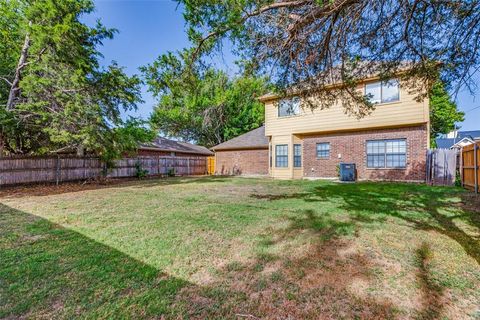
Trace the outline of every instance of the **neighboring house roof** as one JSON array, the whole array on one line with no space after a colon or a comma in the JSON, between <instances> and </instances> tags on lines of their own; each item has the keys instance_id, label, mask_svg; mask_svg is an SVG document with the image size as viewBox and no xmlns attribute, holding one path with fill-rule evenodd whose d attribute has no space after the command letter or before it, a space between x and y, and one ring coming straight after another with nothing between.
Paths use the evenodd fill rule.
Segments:
<instances>
[{"instance_id":1,"label":"neighboring house roof","mask_svg":"<svg viewBox=\"0 0 480 320\"><path fill-rule=\"evenodd\" d=\"M454 145L455 144L455 140L458 141L458 139L448 138L437 138L436 141L436 147L442 149L448 149Z\"/></svg>"},{"instance_id":2,"label":"neighboring house roof","mask_svg":"<svg viewBox=\"0 0 480 320\"><path fill-rule=\"evenodd\" d=\"M205 147L185 142L171 140L166 138L161 137L157 137L153 142L148 143L144 143L140 145L139 149L159 151L186 153L196 154L203 155L213 155L213 153Z\"/></svg>"},{"instance_id":3,"label":"neighboring house roof","mask_svg":"<svg viewBox=\"0 0 480 320\"><path fill-rule=\"evenodd\" d=\"M210 148L215 151L224 150L249 149L263 149L268 148L269 142L265 134L265 125L256 129L250 131L244 134L222 143L218 145Z\"/></svg>"},{"instance_id":4,"label":"neighboring house roof","mask_svg":"<svg viewBox=\"0 0 480 320\"><path fill-rule=\"evenodd\" d=\"M472 131L460 131L456 132L456 138L437 138L436 140L437 148L449 149L453 147L461 147L469 144L474 143L474 141L480 140L480 130L474 130Z\"/></svg>"},{"instance_id":5,"label":"neighboring house roof","mask_svg":"<svg viewBox=\"0 0 480 320\"><path fill-rule=\"evenodd\" d=\"M468 145L475 143L476 142L472 139L468 137L464 137L464 138L454 144L451 148L451 149L456 148L461 148Z\"/></svg>"},{"instance_id":6,"label":"neighboring house roof","mask_svg":"<svg viewBox=\"0 0 480 320\"><path fill-rule=\"evenodd\" d=\"M460 139L467 137L471 139L476 140L480 139L480 130L477 130L473 131L458 131L457 138L457 140Z\"/></svg>"}]
</instances>

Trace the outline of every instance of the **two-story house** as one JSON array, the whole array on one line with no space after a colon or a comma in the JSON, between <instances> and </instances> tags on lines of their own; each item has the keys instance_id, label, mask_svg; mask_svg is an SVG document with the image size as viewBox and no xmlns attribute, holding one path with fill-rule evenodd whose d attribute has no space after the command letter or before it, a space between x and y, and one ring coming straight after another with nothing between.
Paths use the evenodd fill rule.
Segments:
<instances>
[{"instance_id":1,"label":"two-story house","mask_svg":"<svg viewBox=\"0 0 480 320\"><path fill-rule=\"evenodd\" d=\"M362 91L377 105L371 114L360 119L347 115L341 104L336 104L326 109L305 110L301 108L299 98L294 96L282 99L271 94L260 97L261 101L265 103L265 126L212 148L216 153L216 166L218 174L268 174L275 178L291 179L296 178L334 178L338 176L337 167L340 162L356 163L358 179L424 181L425 174L426 151L429 146L429 99L419 102L414 94L409 93L396 78L384 83L377 78L369 78L359 84L357 89ZM264 135L263 141L257 136Z\"/></svg>"}]
</instances>

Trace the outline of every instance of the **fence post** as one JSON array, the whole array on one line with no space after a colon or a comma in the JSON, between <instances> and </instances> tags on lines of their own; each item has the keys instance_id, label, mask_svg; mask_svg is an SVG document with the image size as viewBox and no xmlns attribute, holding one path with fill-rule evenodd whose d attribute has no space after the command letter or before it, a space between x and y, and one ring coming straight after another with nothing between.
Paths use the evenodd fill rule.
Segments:
<instances>
[{"instance_id":1,"label":"fence post","mask_svg":"<svg viewBox=\"0 0 480 320\"><path fill-rule=\"evenodd\" d=\"M463 146L460 150L460 167L459 165L460 171L460 177L462 189L464 187L464 183L463 166Z\"/></svg>"},{"instance_id":2,"label":"fence post","mask_svg":"<svg viewBox=\"0 0 480 320\"><path fill-rule=\"evenodd\" d=\"M56 180L56 185L60 184L59 183L59 180L60 176L59 178L60 166L60 158L61 157L57 156L56 161L56 174L55 172Z\"/></svg>"},{"instance_id":3,"label":"fence post","mask_svg":"<svg viewBox=\"0 0 480 320\"><path fill-rule=\"evenodd\" d=\"M474 145L474 173L475 193L478 193L478 161L477 154L478 146L476 142Z\"/></svg>"},{"instance_id":4,"label":"fence post","mask_svg":"<svg viewBox=\"0 0 480 320\"><path fill-rule=\"evenodd\" d=\"M435 176L436 174L435 169L436 153L433 153L432 156L432 172L431 185L434 185L435 183Z\"/></svg>"}]
</instances>

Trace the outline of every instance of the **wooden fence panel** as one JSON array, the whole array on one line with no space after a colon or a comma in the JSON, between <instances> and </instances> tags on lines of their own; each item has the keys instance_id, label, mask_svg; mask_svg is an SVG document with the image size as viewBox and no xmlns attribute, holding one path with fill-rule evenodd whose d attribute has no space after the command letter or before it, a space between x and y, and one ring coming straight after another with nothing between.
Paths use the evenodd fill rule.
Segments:
<instances>
[{"instance_id":1,"label":"wooden fence panel","mask_svg":"<svg viewBox=\"0 0 480 320\"><path fill-rule=\"evenodd\" d=\"M99 158L89 157L82 158L74 157L11 157L7 158L0 158L0 186L21 184L54 182L58 183L66 181L83 180L95 178L102 176L105 171L105 165ZM147 171L148 176L156 175L165 176L170 174L181 175L203 175L207 173L207 162L206 157L194 157L190 158L182 157L156 157L146 157L126 158L114 161L114 168L107 170L107 176L112 178L133 177L137 175L137 166Z\"/></svg>"},{"instance_id":2,"label":"wooden fence panel","mask_svg":"<svg viewBox=\"0 0 480 320\"><path fill-rule=\"evenodd\" d=\"M426 172L426 183L433 185L454 185L456 177L457 163L458 152L456 150L442 149L436 149L427 151Z\"/></svg>"},{"instance_id":3,"label":"wooden fence panel","mask_svg":"<svg viewBox=\"0 0 480 320\"><path fill-rule=\"evenodd\" d=\"M215 171L215 157L213 156L209 157L208 156L207 162L208 164L207 171L209 175L213 175Z\"/></svg>"},{"instance_id":4,"label":"wooden fence panel","mask_svg":"<svg viewBox=\"0 0 480 320\"><path fill-rule=\"evenodd\" d=\"M473 190L476 192L479 192L480 170L480 143L476 143L462 148L461 159L461 170L462 184L465 188Z\"/></svg>"}]
</instances>

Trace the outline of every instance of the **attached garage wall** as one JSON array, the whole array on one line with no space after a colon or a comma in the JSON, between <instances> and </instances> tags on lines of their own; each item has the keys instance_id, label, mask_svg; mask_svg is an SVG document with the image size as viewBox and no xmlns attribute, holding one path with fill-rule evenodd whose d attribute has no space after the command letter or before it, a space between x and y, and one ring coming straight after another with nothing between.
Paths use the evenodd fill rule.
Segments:
<instances>
[{"instance_id":1,"label":"attached garage wall","mask_svg":"<svg viewBox=\"0 0 480 320\"><path fill-rule=\"evenodd\" d=\"M215 173L219 175L268 175L269 169L269 154L268 149L254 149L250 150L234 150L216 151L215 156Z\"/></svg>"}]
</instances>

